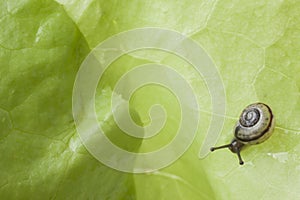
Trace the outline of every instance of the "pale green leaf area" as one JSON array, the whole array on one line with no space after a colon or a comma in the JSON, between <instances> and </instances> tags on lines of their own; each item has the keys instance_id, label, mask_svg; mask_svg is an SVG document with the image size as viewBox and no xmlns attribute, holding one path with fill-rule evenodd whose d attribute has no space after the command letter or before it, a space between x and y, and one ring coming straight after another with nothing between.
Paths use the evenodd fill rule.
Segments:
<instances>
[{"instance_id":1,"label":"pale green leaf area","mask_svg":"<svg viewBox=\"0 0 300 200\"><path fill-rule=\"evenodd\" d=\"M139 0L122 1L118 0L0 0L0 153L0 199L68 199L139 200L166 199L170 200L235 199L300 199L300 121L298 117L300 113L299 93L300 81L300 2L295 0L254 0L222 0L216 1L186 0L182 1L160 0L143 1ZM239 167L237 157L228 150L215 152L202 159L198 158L199 151L208 129L213 114L210 94L205 83L205 77L200 76L188 63L177 56L162 51L146 50L122 56L109 67L99 83L96 94L96 107L99 123L112 142L122 148L134 152L150 152L162 147L175 137L180 121L180 106L174 94L167 89L154 85L145 86L137 90L130 99L130 108L132 119L138 124L144 126L151 122L148 112L152 104L163 104L168 116L165 125L158 135L152 138L142 140L128 136L117 126L112 115L111 96L115 85L122 75L137 66L148 63L157 63L171 66L189 82L196 93L200 111L200 122L196 138L191 146L180 159L163 169L145 174L133 174L120 172L103 165L86 150L77 134L72 115L72 91L77 71L88 53L102 41L119 32L142 27L158 27L175 30L188 36L200 44L209 54L215 63L224 84L226 95L226 108L225 123L217 145L230 142L234 126L240 113L247 104L259 101L267 103L272 109L276 119L276 126L273 136L267 141L259 145L251 146L241 152L246 164Z\"/></svg>"}]
</instances>

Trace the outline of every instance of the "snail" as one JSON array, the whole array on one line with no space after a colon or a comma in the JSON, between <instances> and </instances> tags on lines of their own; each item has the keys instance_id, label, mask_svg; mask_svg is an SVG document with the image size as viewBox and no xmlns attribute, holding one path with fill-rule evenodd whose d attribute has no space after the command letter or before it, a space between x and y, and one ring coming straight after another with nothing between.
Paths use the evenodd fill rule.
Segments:
<instances>
[{"instance_id":1,"label":"snail","mask_svg":"<svg viewBox=\"0 0 300 200\"><path fill-rule=\"evenodd\" d=\"M213 151L218 149L227 148L232 152L237 154L239 160L239 164L242 165L244 164L240 152L246 145L250 145L262 143L270 137L274 129L275 124L275 120L270 107L263 103L255 103L248 106L243 110L237 123L235 127L234 134L234 139L228 144L216 147L213 147L209 150Z\"/></svg>"}]
</instances>

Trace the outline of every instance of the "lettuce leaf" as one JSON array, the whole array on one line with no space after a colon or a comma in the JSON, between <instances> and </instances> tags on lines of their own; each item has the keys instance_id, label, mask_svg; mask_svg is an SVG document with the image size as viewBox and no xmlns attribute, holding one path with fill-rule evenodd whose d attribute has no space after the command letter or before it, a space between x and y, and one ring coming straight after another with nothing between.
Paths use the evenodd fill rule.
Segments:
<instances>
[{"instance_id":1,"label":"lettuce leaf","mask_svg":"<svg viewBox=\"0 0 300 200\"><path fill-rule=\"evenodd\" d=\"M300 147L299 143L300 121L296 118L300 115L299 90L300 78L299 74L300 18L300 3L296 1L228 1L191 0L177 1L148 1L58 0L54 1L48 0L2 0L0 4L0 87L0 150L1 154L0 171L0 199L7 199L206 199L296 199L300 197L299 187L300 183ZM98 86L96 96L96 107L98 119L109 138L120 147L135 152L145 152L152 151L166 144L174 135L180 119L180 112L177 100L169 91L156 86L143 88L135 93L130 102L131 114L136 123L142 125L149 123L148 108L157 103L164 105L168 115L166 125L157 137L146 140L133 139L127 136L118 128L112 116L110 103L113 88L121 76L137 65L153 62L167 64L177 69L196 90L201 112L201 119L197 136L193 144L181 158L168 167L161 170L145 174L132 174L120 172L103 165L90 154L83 145L77 133L72 114L72 91L77 72L82 62L91 50L107 38L123 31L142 27L157 27L175 30L188 36L203 46L212 58L223 80L226 94L226 107L225 124L217 144L227 143L231 140L233 127L242 109L250 103L261 101L270 105L276 118L276 126L273 136L265 143L245 149L242 153L246 162L244 166L239 166L235 155L226 150L211 154L203 159L198 158L199 151L213 115L210 100L210 95L203 78L196 75L192 66L174 55L147 50L123 56L110 66Z\"/></svg>"}]
</instances>

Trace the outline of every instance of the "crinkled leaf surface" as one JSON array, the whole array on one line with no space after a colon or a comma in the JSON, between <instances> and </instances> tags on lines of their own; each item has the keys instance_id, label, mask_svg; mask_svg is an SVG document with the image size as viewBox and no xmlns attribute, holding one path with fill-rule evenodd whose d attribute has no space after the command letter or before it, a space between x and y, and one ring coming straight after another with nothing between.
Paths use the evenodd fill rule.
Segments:
<instances>
[{"instance_id":1,"label":"crinkled leaf surface","mask_svg":"<svg viewBox=\"0 0 300 200\"><path fill-rule=\"evenodd\" d=\"M251 1L245 0L200 1L190 0L179 1L99 0L0 0L0 153L0 199L7 199L206 199L298 199L300 195L300 136L299 105L300 69L300 2L276 0ZM119 78L134 66L150 62L168 64L180 72L196 90L201 112L201 120L197 136L193 144L183 156L169 167L152 173L135 175L119 172L105 166L92 157L83 146L76 131L72 116L72 90L77 71L85 57L93 47L114 34L131 29L150 26L166 28L178 31L192 38L204 47L213 59L223 80L226 91L226 122L217 144L227 143L231 140L233 127L242 109L251 102L262 101L271 106L276 117L276 127L273 136L263 144L247 148L242 153L246 162L244 166L239 166L236 157L228 151L221 151L210 155L204 159L198 159L198 153L212 116L210 97L203 79L196 74L194 69L178 57L161 52L144 51L141 55L136 53L124 56L112 64L99 84L96 96L96 105L98 118L109 138L116 144L127 150L138 152L151 151L164 145L173 137L180 119L178 103L172 93L156 86L142 88L135 93L130 102L132 116L136 123L143 125L149 123L148 110L151 105L158 103L164 105L169 115L164 128L159 135L146 141L133 140L125 135L116 125L111 114L110 100L113 88Z\"/></svg>"}]
</instances>

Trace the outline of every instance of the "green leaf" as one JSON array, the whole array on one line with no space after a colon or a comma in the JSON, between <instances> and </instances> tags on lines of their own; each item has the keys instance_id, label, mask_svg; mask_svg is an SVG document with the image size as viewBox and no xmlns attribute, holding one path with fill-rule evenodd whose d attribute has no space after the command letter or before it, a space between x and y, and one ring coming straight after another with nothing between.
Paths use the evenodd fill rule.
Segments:
<instances>
[{"instance_id":1,"label":"green leaf","mask_svg":"<svg viewBox=\"0 0 300 200\"><path fill-rule=\"evenodd\" d=\"M298 119L300 112L299 96L300 78L299 74L300 40L300 2L291 0L283 1L279 0L267 1L227 0L219 1L201 0L167 1L75 0L0 0L0 150L1 154L0 169L0 199L173 199L298 199L300 182L300 147L299 143L300 123ZM121 77L136 66L148 63L157 63L169 65L178 71L195 90L200 109L200 122L197 135L193 143L180 159L164 169L143 174L134 174L119 172L104 165L93 157L85 148L77 133L72 114L72 94L74 82L81 63L94 47L106 39L120 32L143 27L156 27L175 30L193 39L206 50L215 63L224 84L226 95L226 105L225 124L217 144L229 143L233 136L233 128L243 108L251 103L259 101L266 103L271 107L276 119L276 126L272 137L262 144L250 146L241 152L246 164L239 167L236 156L226 149L209 155L203 159L198 158L199 151L208 130L213 113L210 94L205 83L205 77L199 76L191 65L177 56L164 52L149 50L143 50L122 56L110 66L99 83L97 88L95 105L99 122L112 142L126 150L140 153L153 151L166 145L175 135L180 122L180 107L173 93L157 85L144 87L136 91L130 100L130 109L133 120L140 125L146 125L150 123L148 111L153 104L163 104L168 115L164 127L158 135L152 138L143 140L127 136L116 124L112 115L111 98L114 86Z\"/></svg>"}]
</instances>

